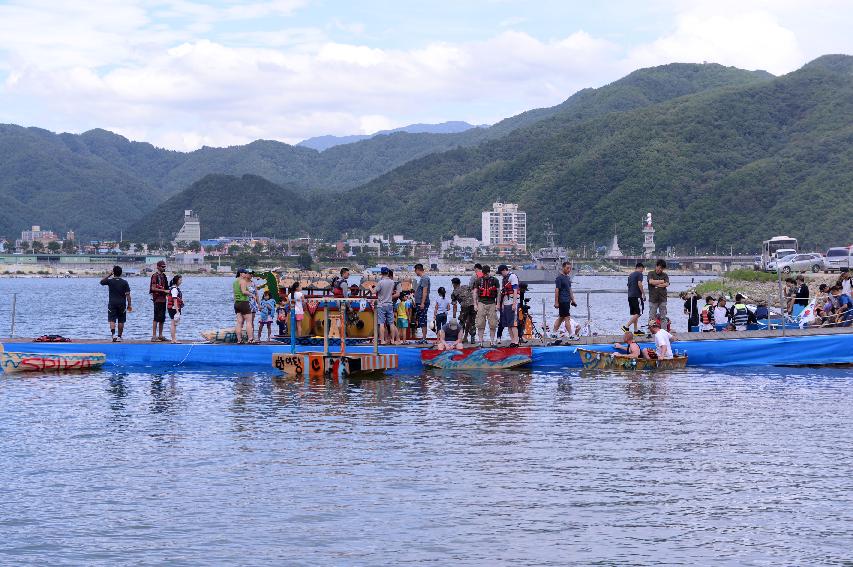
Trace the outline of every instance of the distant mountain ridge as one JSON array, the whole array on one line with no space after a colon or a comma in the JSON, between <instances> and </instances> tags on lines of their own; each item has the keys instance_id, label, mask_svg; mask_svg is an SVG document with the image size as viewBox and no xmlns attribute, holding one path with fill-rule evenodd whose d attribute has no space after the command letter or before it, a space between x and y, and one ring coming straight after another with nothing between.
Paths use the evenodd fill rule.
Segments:
<instances>
[{"instance_id":1,"label":"distant mountain ridge","mask_svg":"<svg viewBox=\"0 0 853 567\"><path fill-rule=\"evenodd\" d=\"M804 249L849 242L849 216L853 203L853 56L831 55L816 59L795 72L780 77L739 71L714 65L671 65L638 71L603 88L581 91L542 117L499 137L430 154L406 163L362 186L334 196L327 194L311 200L311 233L335 238L341 233L400 232L431 241L454 234L477 234L481 214L496 197L517 203L528 212L528 236L534 247L545 223L552 223L562 243L571 246L608 242L615 227L624 250L640 248L642 216L649 210L654 216L659 250L669 245L755 250L763 239L778 233L798 236ZM170 200L136 225L142 235L167 218L174 225L171 212L194 202ZM213 206L203 222L208 235L215 235L230 213ZM231 179L222 190L215 181L205 185L205 199L215 202L220 191L234 191L242 181ZM258 232L268 229L247 214L244 228ZM291 217L287 208L281 208L277 217ZM293 218L292 228L297 230L302 218Z\"/></svg>"},{"instance_id":2,"label":"distant mountain ridge","mask_svg":"<svg viewBox=\"0 0 853 567\"><path fill-rule=\"evenodd\" d=\"M459 133L474 128L487 128L488 125L476 126L463 121L448 121L437 124L413 124L389 130L383 130L367 135L352 135L342 136L326 135L309 138L299 142L297 146L310 148L321 152L338 145L349 144L383 135L401 132L416 134L426 133L431 134L448 134Z\"/></svg>"}]
</instances>

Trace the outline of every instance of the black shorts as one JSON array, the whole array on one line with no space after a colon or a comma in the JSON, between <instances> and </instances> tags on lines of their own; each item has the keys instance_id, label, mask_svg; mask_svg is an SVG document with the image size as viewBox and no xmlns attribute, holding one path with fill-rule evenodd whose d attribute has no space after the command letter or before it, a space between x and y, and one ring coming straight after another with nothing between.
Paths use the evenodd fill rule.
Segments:
<instances>
[{"instance_id":1,"label":"black shorts","mask_svg":"<svg viewBox=\"0 0 853 567\"><path fill-rule=\"evenodd\" d=\"M234 304L234 308L235 314L248 315L252 313L250 304L248 300L246 301L236 301Z\"/></svg>"},{"instance_id":2,"label":"black shorts","mask_svg":"<svg viewBox=\"0 0 853 567\"><path fill-rule=\"evenodd\" d=\"M126 306L114 305L108 305L108 322L119 323L124 324L126 321Z\"/></svg>"},{"instance_id":3,"label":"black shorts","mask_svg":"<svg viewBox=\"0 0 853 567\"><path fill-rule=\"evenodd\" d=\"M154 310L153 321L159 323L164 323L166 318L166 302L154 302Z\"/></svg>"},{"instance_id":4,"label":"black shorts","mask_svg":"<svg viewBox=\"0 0 853 567\"><path fill-rule=\"evenodd\" d=\"M641 313L640 302L640 298L636 297L629 297L628 300L629 307L629 311L630 315L640 315Z\"/></svg>"},{"instance_id":5,"label":"black shorts","mask_svg":"<svg viewBox=\"0 0 853 567\"><path fill-rule=\"evenodd\" d=\"M559 317L563 318L564 317L569 317L571 308L571 302L559 302Z\"/></svg>"},{"instance_id":6,"label":"black shorts","mask_svg":"<svg viewBox=\"0 0 853 567\"><path fill-rule=\"evenodd\" d=\"M178 312L176 309L170 309L166 310L168 311L169 318L173 320Z\"/></svg>"},{"instance_id":7,"label":"black shorts","mask_svg":"<svg viewBox=\"0 0 853 567\"><path fill-rule=\"evenodd\" d=\"M509 328L515 326L516 322L516 311L512 305L506 305L501 308L499 321L501 326L505 328Z\"/></svg>"}]
</instances>

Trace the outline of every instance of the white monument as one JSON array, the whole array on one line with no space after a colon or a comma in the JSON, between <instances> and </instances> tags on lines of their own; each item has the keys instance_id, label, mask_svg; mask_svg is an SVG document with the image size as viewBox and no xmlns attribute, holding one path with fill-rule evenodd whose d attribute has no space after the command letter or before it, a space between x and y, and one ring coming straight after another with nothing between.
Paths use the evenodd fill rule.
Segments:
<instances>
[{"instance_id":1,"label":"white monument","mask_svg":"<svg viewBox=\"0 0 853 567\"><path fill-rule=\"evenodd\" d=\"M654 234L655 230L652 224L652 214L649 212L646 217L645 223L642 230L644 238L643 246L644 252L644 258L651 258L655 250Z\"/></svg>"},{"instance_id":2,"label":"white monument","mask_svg":"<svg viewBox=\"0 0 853 567\"><path fill-rule=\"evenodd\" d=\"M607 258L619 258L623 256L623 254L620 249L618 243L618 238L616 234L614 234L613 240L610 248L606 255Z\"/></svg>"}]
</instances>

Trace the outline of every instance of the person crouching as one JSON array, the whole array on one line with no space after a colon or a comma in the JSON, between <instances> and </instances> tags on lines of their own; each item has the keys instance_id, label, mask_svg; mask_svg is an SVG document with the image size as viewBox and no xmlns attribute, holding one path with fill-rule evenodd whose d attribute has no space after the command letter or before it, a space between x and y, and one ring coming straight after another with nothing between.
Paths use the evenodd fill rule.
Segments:
<instances>
[{"instance_id":1,"label":"person crouching","mask_svg":"<svg viewBox=\"0 0 853 567\"><path fill-rule=\"evenodd\" d=\"M435 348L438 350L457 350L463 348L463 338L462 327L456 319L450 319L438 332L438 340Z\"/></svg>"}]
</instances>

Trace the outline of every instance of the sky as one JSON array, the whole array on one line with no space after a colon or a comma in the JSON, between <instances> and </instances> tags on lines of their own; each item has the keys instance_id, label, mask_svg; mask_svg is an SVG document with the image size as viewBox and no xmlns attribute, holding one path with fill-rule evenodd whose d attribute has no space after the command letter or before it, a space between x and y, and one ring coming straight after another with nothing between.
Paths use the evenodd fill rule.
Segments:
<instances>
[{"instance_id":1,"label":"sky","mask_svg":"<svg viewBox=\"0 0 853 567\"><path fill-rule=\"evenodd\" d=\"M184 152L200 147L244 144L256 139L271 139L291 143L322 134L364 134L413 123L464 120L474 124L490 124L528 109L558 104L580 89L605 85L639 68L675 62L713 62L782 75L825 53L853 53L853 0L599 0L432 0L428 1L228 0L205 2L197 0L0 0L0 122L77 133L101 127L133 139Z\"/></svg>"}]
</instances>

